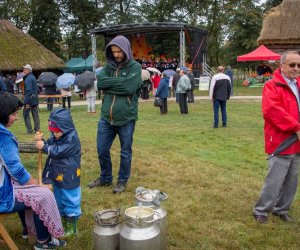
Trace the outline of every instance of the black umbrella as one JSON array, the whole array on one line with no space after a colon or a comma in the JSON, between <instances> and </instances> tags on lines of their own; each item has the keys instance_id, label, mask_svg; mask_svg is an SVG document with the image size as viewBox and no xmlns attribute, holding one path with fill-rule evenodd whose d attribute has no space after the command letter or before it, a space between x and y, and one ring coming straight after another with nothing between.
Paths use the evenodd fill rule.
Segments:
<instances>
[{"instance_id":1,"label":"black umbrella","mask_svg":"<svg viewBox=\"0 0 300 250\"><path fill-rule=\"evenodd\" d=\"M268 160L273 157L279 154L283 151L289 147L298 140L298 138L297 134L294 134L292 135L282 142L275 150L268 159Z\"/></svg>"},{"instance_id":2,"label":"black umbrella","mask_svg":"<svg viewBox=\"0 0 300 250\"><path fill-rule=\"evenodd\" d=\"M77 84L79 89L81 90L85 90L89 89L94 85L95 77L95 73L90 71L86 71L79 75Z\"/></svg>"},{"instance_id":3,"label":"black umbrella","mask_svg":"<svg viewBox=\"0 0 300 250\"><path fill-rule=\"evenodd\" d=\"M39 79L39 83L43 84L43 86L49 86L54 85L57 80L57 75L52 72L44 72L39 76L38 81Z\"/></svg>"}]
</instances>

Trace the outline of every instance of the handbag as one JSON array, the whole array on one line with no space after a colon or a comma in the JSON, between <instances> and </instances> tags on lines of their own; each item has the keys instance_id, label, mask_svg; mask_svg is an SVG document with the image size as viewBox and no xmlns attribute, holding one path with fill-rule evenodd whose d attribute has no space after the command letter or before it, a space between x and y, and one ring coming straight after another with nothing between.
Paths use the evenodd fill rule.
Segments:
<instances>
[{"instance_id":1,"label":"handbag","mask_svg":"<svg viewBox=\"0 0 300 250\"><path fill-rule=\"evenodd\" d=\"M158 97L157 96L154 100L154 106L159 107L163 106L162 105L162 99L161 99Z\"/></svg>"}]
</instances>

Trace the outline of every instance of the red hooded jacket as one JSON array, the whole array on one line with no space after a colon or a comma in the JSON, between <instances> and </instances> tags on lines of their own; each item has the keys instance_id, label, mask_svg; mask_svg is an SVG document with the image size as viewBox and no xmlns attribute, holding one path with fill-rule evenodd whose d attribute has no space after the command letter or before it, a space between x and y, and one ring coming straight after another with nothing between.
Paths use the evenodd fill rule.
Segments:
<instances>
[{"instance_id":1,"label":"red hooded jacket","mask_svg":"<svg viewBox=\"0 0 300 250\"><path fill-rule=\"evenodd\" d=\"M300 130L299 113L299 109L297 99L293 92L288 85L282 76L280 69L276 69L274 73L273 78L265 83L263 91L262 102L262 109L263 115L265 122L264 126L265 144L265 151L268 155L274 152L274 151L279 145L282 142L294 133ZM300 151L300 141L297 141L292 145L281 153L281 155L299 153ZM300 83L300 78L297 78L297 85L299 91Z\"/></svg>"}]
</instances>

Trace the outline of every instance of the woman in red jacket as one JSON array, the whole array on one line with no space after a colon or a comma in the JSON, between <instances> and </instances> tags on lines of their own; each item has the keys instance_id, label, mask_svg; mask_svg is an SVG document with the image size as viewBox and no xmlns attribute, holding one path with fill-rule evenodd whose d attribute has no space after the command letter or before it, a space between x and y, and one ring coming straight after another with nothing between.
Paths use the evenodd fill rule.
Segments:
<instances>
[{"instance_id":1,"label":"woman in red jacket","mask_svg":"<svg viewBox=\"0 0 300 250\"><path fill-rule=\"evenodd\" d=\"M157 95L156 94L157 89L159 85L161 79L160 75L156 72L155 71L153 77L152 75L153 89L153 96Z\"/></svg>"}]
</instances>

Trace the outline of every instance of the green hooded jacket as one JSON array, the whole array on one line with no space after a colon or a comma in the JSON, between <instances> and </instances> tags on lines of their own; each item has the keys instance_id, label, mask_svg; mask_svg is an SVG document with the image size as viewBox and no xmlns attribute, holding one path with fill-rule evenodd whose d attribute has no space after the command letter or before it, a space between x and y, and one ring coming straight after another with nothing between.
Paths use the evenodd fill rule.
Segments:
<instances>
[{"instance_id":1,"label":"green hooded jacket","mask_svg":"<svg viewBox=\"0 0 300 250\"><path fill-rule=\"evenodd\" d=\"M108 44L105 51L106 53L107 63L97 76L97 87L102 90L104 94L102 101L101 113L101 117L112 125L121 126L131 121L136 121L138 118L138 98L140 93L140 89L143 83L141 76L141 65L134 60L132 54L129 41L124 36L117 36ZM123 62L117 64L111 51L111 45L115 45L122 49L125 54L126 58Z\"/></svg>"}]
</instances>

